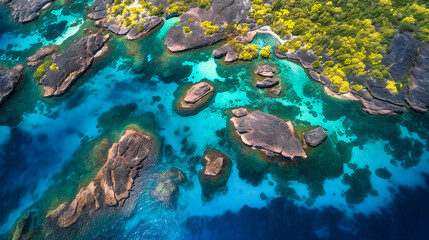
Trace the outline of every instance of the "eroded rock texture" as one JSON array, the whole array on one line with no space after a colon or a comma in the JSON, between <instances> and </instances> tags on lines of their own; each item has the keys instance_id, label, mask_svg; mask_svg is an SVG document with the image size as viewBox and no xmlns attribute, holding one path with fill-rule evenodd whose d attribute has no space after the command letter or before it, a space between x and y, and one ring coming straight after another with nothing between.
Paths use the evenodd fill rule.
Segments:
<instances>
[{"instance_id":1,"label":"eroded rock texture","mask_svg":"<svg viewBox=\"0 0 429 240\"><path fill-rule=\"evenodd\" d=\"M277 154L290 159L301 158L305 158L307 157L301 144L298 139L294 135L294 130L291 122L287 122L275 116L258 110L245 114L247 112L243 109L232 113L236 116L231 118L231 121L239 134L243 143L251 147L262 149L267 155L271 156Z\"/></svg>"},{"instance_id":2,"label":"eroded rock texture","mask_svg":"<svg viewBox=\"0 0 429 240\"><path fill-rule=\"evenodd\" d=\"M8 5L13 9L12 16L15 20L21 23L24 23L32 21L38 18L42 11L43 10L55 1L56 0L30 0L32 1L26 0L1 0L3 4L7 4Z\"/></svg>"},{"instance_id":3,"label":"eroded rock texture","mask_svg":"<svg viewBox=\"0 0 429 240\"><path fill-rule=\"evenodd\" d=\"M178 102L177 106L177 110L180 114L184 115L188 115L197 113L206 102L213 96L215 89L214 85L206 81L202 81L191 86L189 90L187 90L183 96Z\"/></svg>"},{"instance_id":4,"label":"eroded rock texture","mask_svg":"<svg viewBox=\"0 0 429 240\"><path fill-rule=\"evenodd\" d=\"M44 96L47 97L58 96L66 92L71 86L91 65L94 59L103 55L108 49L107 42L109 38L109 34L104 36L100 33L97 33L83 38L76 42L59 55L54 57L52 61L52 65L48 68L44 77L40 80L40 84L44 86Z\"/></svg>"},{"instance_id":5,"label":"eroded rock texture","mask_svg":"<svg viewBox=\"0 0 429 240\"><path fill-rule=\"evenodd\" d=\"M328 135L327 131L323 128L322 127L318 127L318 128L312 130L304 133L304 137L305 141L309 146L314 147L315 147L319 145L325 141Z\"/></svg>"},{"instance_id":6,"label":"eroded rock texture","mask_svg":"<svg viewBox=\"0 0 429 240\"><path fill-rule=\"evenodd\" d=\"M205 10L198 8L192 8L180 16L181 25L170 28L168 32L164 43L171 52L178 52L209 46L227 38L227 34L225 29L222 25L227 24L229 25L237 23L251 23L252 21L246 14L251 7L251 2L247 0L226 0L218 1L213 1L209 10ZM201 23L205 21L208 21L215 25L219 26L219 31L205 35L206 29L200 27ZM182 27L189 27L192 33L185 33ZM189 18L194 18L193 22L188 21Z\"/></svg>"},{"instance_id":7,"label":"eroded rock texture","mask_svg":"<svg viewBox=\"0 0 429 240\"><path fill-rule=\"evenodd\" d=\"M109 151L108 160L98 173L92 182L87 186L81 189L75 198L61 213L58 218L58 225L61 227L67 227L73 224L84 214L90 216L96 212L99 208L117 206L122 206L129 196L145 160L152 158L156 155L156 141L153 137L133 129L128 129L120 139L118 143L114 143Z\"/></svg>"},{"instance_id":8,"label":"eroded rock texture","mask_svg":"<svg viewBox=\"0 0 429 240\"><path fill-rule=\"evenodd\" d=\"M56 51L57 50L57 46L55 45L51 45L43 47L34 54L27 58L27 65L29 66L33 66L33 67L37 66L42 63L44 58L50 55Z\"/></svg>"},{"instance_id":9,"label":"eroded rock texture","mask_svg":"<svg viewBox=\"0 0 429 240\"><path fill-rule=\"evenodd\" d=\"M429 105L429 44L423 43L419 43L419 54L416 58L416 61L410 77L409 92L408 91L407 101L410 106L413 110L424 112L428 111Z\"/></svg>"},{"instance_id":10,"label":"eroded rock texture","mask_svg":"<svg viewBox=\"0 0 429 240\"><path fill-rule=\"evenodd\" d=\"M22 72L24 68L24 66L20 64L9 70L4 70L0 69L0 104L4 102L10 95L14 90L22 77Z\"/></svg>"}]
</instances>

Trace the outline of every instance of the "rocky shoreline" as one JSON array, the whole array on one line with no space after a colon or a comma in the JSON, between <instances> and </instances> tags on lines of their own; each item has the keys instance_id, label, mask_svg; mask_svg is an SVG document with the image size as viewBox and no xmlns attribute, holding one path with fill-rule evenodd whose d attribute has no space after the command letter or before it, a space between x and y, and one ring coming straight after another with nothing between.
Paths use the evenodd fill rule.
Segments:
<instances>
[{"instance_id":1,"label":"rocky shoreline","mask_svg":"<svg viewBox=\"0 0 429 240\"><path fill-rule=\"evenodd\" d=\"M83 216L88 217L92 215L98 210L107 207L119 207L124 205L132 190L145 161L156 158L157 152L157 141L155 137L144 133L139 130L132 128L127 128L118 143L114 143L110 149L106 163L100 170L92 182L87 186L81 189L73 201L66 207L59 205L63 210L55 211L57 212L54 217L58 216L57 223L59 227L68 227L74 224Z\"/></svg>"},{"instance_id":2,"label":"rocky shoreline","mask_svg":"<svg viewBox=\"0 0 429 240\"><path fill-rule=\"evenodd\" d=\"M3 4L7 5L12 8L13 12L12 13L12 17L17 21L21 23L27 23L35 20L40 16L41 12L49 7L56 0L34 0L30 1L24 0L1 0Z\"/></svg>"},{"instance_id":3,"label":"rocky shoreline","mask_svg":"<svg viewBox=\"0 0 429 240\"><path fill-rule=\"evenodd\" d=\"M0 69L0 105L10 96L15 89L20 80L22 79L24 67L22 64L20 64L8 70L6 70Z\"/></svg>"},{"instance_id":4,"label":"rocky shoreline","mask_svg":"<svg viewBox=\"0 0 429 240\"><path fill-rule=\"evenodd\" d=\"M391 53L383 55L383 63L389 67L389 72L394 80L400 82L404 80L411 71L409 89L403 88L397 93L392 92L386 88L387 84L385 80L378 80L365 76L347 77L348 81L366 85L359 92L352 89L346 93L340 93L338 87L334 86L328 77L323 74L323 67L314 68L312 64L318 57L310 50L305 53L299 50L295 53L283 52L277 47L274 50L277 57L281 59L287 59L298 63L308 70L308 74L311 79L324 85L326 94L333 96L354 101L359 101L362 105L363 111L375 115L391 115L403 113L408 108L420 112L426 112L429 107L429 81L428 77L429 69L428 65L429 61L429 44L419 43L408 33L402 33L396 35L391 42Z\"/></svg>"},{"instance_id":5,"label":"rocky shoreline","mask_svg":"<svg viewBox=\"0 0 429 240\"><path fill-rule=\"evenodd\" d=\"M76 42L62 53L53 57L52 64L48 67L44 76L40 79L40 83L44 88L44 97L49 97L58 96L64 94L71 86L91 65L94 60L101 58L107 53L109 47L108 45L109 35L102 35L101 33L97 33L85 37Z\"/></svg>"}]
</instances>

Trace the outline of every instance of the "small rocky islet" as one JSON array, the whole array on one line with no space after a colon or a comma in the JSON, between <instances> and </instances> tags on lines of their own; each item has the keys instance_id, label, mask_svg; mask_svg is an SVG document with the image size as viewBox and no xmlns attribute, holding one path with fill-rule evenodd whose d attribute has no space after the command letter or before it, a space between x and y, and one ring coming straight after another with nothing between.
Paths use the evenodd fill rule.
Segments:
<instances>
[{"instance_id":1,"label":"small rocky islet","mask_svg":"<svg viewBox=\"0 0 429 240\"><path fill-rule=\"evenodd\" d=\"M106 218L127 218L134 209L141 208L138 198L150 203L149 213L160 206L166 211L182 211L196 195L191 189L197 189L203 205L224 197L247 172L265 172L259 183L274 175L280 185L287 174L302 174L302 182L321 181L339 176L337 173L320 177L307 177L305 168L322 170L322 166L345 174L341 183L350 186L341 193L349 205L362 203L367 196L375 196L379 194L371 184L369 168L346 163L320 163L332 151L344 156L351 155L351 150L344 150L343 144L352 138L344 140L334 125L326 124L327 119L336 117L329 116L319 121L297 119L292 105L284 111L275 111L275 98L289 99L295 93L288 90L292 81L285 76L294 70L282 66L287 60L299 63L311 79L323 86L323 93L337 98L360 102L363 112L372 115L424 114L429 109L429 45L420 35L425 30L396 31L389 40L389 50L364 63L362 59L345 61L328 49L321 53L306 36L295 35L287 29L294 26L289 22L277 20L278 16L289 16L290 11L284 10L270 13L288 5L281 1L238 0L216 1L175 1L153 0L141 1L95 0L85 13L89 19L79 37L66 44L49 44L34 51L16 64L0 68L0 108L19 91L24 91L24 81L34 80L39 86L40 96L59 102L64 98L73 98L75 92L70 88L82 88L78 80L92 77L97 65L111 60L111 52L118 53L118 41L125 46L154 36L171 18L178 18L177 23L169 26L163 38L150 38L162 42L164 54L155 61L168 65L166 58L194 52L196 57L202 50L205 57L217 64L214 71L207 65L197 69L203 77L190 76L184 80L177 79L177 89L153 96L151 105L160 100L155 119L163 118L173 126L176 118L187 118L190 126L158 138L164 127L155 128L154 133L133 126L127 126L109 149L107 159L101 159L102 165L90 181L77 182L78 189L72 198L66 197L59 202L42 204L46 209L39 211L29 208L8 232L13 239L26 239L36 236L76 236L73 231L87 228ZM43 14L61 3L53 0L40 0L29 2L18 0L6 0L1 2L11 8L11 17L19 24L43 21ZM248 86L232 86L220 81L214 72L236 68L244 68ZM219 111L226 124L219 130L193 133L193 126L211 120L204 117ZM201 149L186 143L193 134L222 136L220 143L209 141ZM280 44L258 48L255 42L263 34L271 34ZM385 167L378 166L373 173L381 180L392 182L394 174ZM224 103L221 98L228 93L230 87L238 93L245 91L241 98ZM289 182L283 186L275 186L277 191L302 201L301 196L288 189ZM341 69L361 64L365 72L345 74ZM162 145L182 136L180 153L173 151L171 145ZM116 83L117 92L102 101L115 101L116 94L128 94L126 88ZM245 102L256 95L267 103L257 107ZM122 114L112 123L134 121L132 112L124 118ZM309 188L309 195L316 195L305 203L311 207L319 193ZM149 73L153 69L143 67L143 75L137 75L136 80ZM301 103L298 98L294 103L296 108L315 103ZM415 152L423 151L423 147L412 141ZM290 163L286 165L270 165L272 160ZM180 154L186 154L185 158L179 161L168 158L175 158ZM269 201L265 193L259 192L260 200ZM406 155L390 150L397 159ZM412 159L403 165L419 161L412 153ZM109 135L119 130L114 128L102 134ZM317 3L310 11L322 11ZM344 173L343 164L353 172ZM327 12L334 3L329 2L326 6ZM86 98L78 94L76 102ZM305 86L308 95L315 94ZM187 72L185 62L181 71ZM146 41L144 48L152 48ZM158 78L159 84L168 83ZM82 145L90 141L81 139ZM282 31L276 28L283 24Z\"/></svg>"}]
</instances>

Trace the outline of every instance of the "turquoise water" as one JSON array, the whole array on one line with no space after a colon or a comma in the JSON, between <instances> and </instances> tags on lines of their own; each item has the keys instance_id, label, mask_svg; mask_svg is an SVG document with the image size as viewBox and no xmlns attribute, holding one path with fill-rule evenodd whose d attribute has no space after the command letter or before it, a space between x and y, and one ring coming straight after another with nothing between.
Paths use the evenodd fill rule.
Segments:
<instances>
[{"instance_id":1,"label":"turquoise water","mask_svg":"<svg viewBox=\"0 0 429 240\"><path fill-rule=\"evenodd\" d=\"M271 209L275 199L284 198L303 211L322 211L330 209L343 213L345 221L352 222L344 229L352 229L355 216L370 216L388 212L403 188L410 189L425 188L429 171L428 131L429 127L428 115L408 112L400 116L372 116L361 111L358 103L336 99L325 94L322 86L310 80L302 67L294 63L272 57L267 60L260 58L250 63L241 62L227 65L211 56L211 51L222 44L180 54L169 54L163 44L168 28L179 22L178 18L172 18L147 38L130 43L119 37L112 37L110 54L92 67L64 96L48 99L42 98L41 89L30 76L35 69L26 68L24 80L19 88L0 109L0 164L1 198L0 233L7 237L18 219L29 210L37 213L32 227L39 236L54 238L161 239L199 239L193 229L220 217L239 214L246 209ZM129 124L136 124L157 135L162 143L162 156L155 165L146 169L142 175L143 185L137 186L130 200L130 207L115 210L114 214L98 215L79 230L53 232L45 227L45 214L62 203L71 201L82 186L90 181L103 163L92 155L92 149L98 149L104 137L113 142L118 140L122 130ZM239 141L229 123L230 109L241 106L264 111L294 122L298 135L314 126L323 126L329 133L328 140L320 146L307 151L309 158L303 162L284 165L269 161L255 150L249 149ZM2 31L0 44L2 65L9 66L19 63L43 45L60 44L63 49L82 34L83 28L92 26L85 18L83 8L89 1L74 1L72 9L55 4L51 10L34 23L15 28L16 24L8 21ZM228 155L232 161L232 171L226 187L222 189L209 201L203 200L198 175L201 157L207 148L215 148ZM173 104L183 91L183 86L204 79L213 81L217 90L213 102L195 116L183 117L174 112ZM149 193L156 182L157 173L176 166L188 176L188 182L181 188L176 208L166 209L154 202ZM279 70L283 92L280 97L273 97L264 90L256 88L254 72L256 65L265 62L275 64ZM272 36L264 34L256 37L254 41L261 47L278 44ZM383 179L374 174L377 168L386 168L393 176L389 179ZM323 239L327 230L319 227L308 230ZM216 231L205 230L203 237L211 239L216 237ZM230 239L249 237L243 234L225 236ZM279 214L288 216L289 212L283 210ZM67 27L76 21L78 26ZM60 25L66 20L67 26Z\"/></svg>"}]
</instances>

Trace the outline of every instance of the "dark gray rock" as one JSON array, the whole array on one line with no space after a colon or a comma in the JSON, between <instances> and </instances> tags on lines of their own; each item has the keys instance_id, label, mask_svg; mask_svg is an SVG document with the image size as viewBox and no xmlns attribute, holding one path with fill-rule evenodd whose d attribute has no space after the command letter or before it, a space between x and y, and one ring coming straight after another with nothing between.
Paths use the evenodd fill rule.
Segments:
<instances>
[{"instance_id":1,"label":"dark gray rock","mask_svg":"<svg viewBox=\"0 0 429 240\"><path fill-rule=\"evenodd\" d=\"M221 47L214 50L213 50L212 54L216 59L221 58L225 56L225 62L230 63L235 61L238 60L238 56L234 49L228 44L226 44L222 46Z\"/></svg>"},{"instance_id":2,"label":"dark gray rock","mask_svg":"<svg viewBox=\"0 0 429 240\"><path fill-rule=\"evenodd\" d=\"M279 84L280 79L277 77L273 77L275 78L267 78L261 81L257 81L257 87L262 88L270 88Z\"/></svg>"},{"instance_id":3,"label":"dark gray rock","mask_svg":"<svg viewBox=\"0 0 429 240\"><path fill-rule=\"evenodd\" d=\"M130 30L130 28L124 26L120 26L115 24L109 24L107 28L112 32L116 34L117 35L126 35Z\"/></svg>"},{"instance_id":4,"label":"dark gray rock","mask_svg":"<svg viewBox=\"0 0 429 240\"><path fill-rule=\"evenodd\" d=\"M282 93L282 89L280 88L274 88L270 90L270 93L274 94L274 95L278 96Z\"/></svg>"},{"instance_id":5,"label":"dark gray rock","mask_svg":"<svg viewBox=\"0 0 429 240\"><path fill-rule=\"evenodd\" d=\"M423 43L419 43L419 54L416 59L412 73L410 79L409 90L408 95L406 99L411 108L416 111L425 112L428 110L429 106L429 44Z\"/></svg>"},{"instance_id":6,"label":"dark gray rock","mask_svg":"<svg viewBox=\"0 0 429 240\"><path fill-rule=\"evenodd\" d=\"M244 116L248 114L248 111L244 108L240 108L232 110L232 114L236 117L240 117Z\"/></svg>"},{"instance_id":7,"label":"dark gray rock","mask_svg":"<svg viewBox=\"0 0 429 240\"><path fill-rule=\"evenodd\" d=\"M402 82L406 80L413 64L416 56L418 46L417 42L414 38L411 33L400 33L395 36L391 41L391 47L390 45L391 53L383 55L382 63L388 67L389 67L389 72L393 78L397 82Z\"/></svg>"},{"instance_id":8,"label":"dark gray rock","mask_svg":"<svg viewBox=\"0 0 429 240\"><path fill-rule=\"evenodd\" d=\"M151 31L163 23L163 19L159 17L155 16L150 16L152 17L148 17L142 18L145 20L144 23L139 22L129 31L125 38L125 39L130 40L135 40L143 37L148 35ZM138 31L140 30L138 29L141 24L143 26L142 31Z\"/></svg>"},{"instance_id":9,"label":"dark gray rock","mask_svg":"<svg viewBox=\"0 0 429 240\"><path fill-rule=\"evenodd\" d=\"M22 72L24 68L24 66L20 64L9 70L4 70L0 69L0 104L2 104L6 99L13 91L22 77Z\"/></svg>"},{"instance_id":10,"label":"dark gray rock","mask_svg":"<svg viewBox=\"0 0 429 240\"><path fill-rule=\"evenodd\" d=\"M279 48L280 47L274 47L274 52L277 57L281 59L285 59L288 58L286 54L287 53L282 52Z\"/></svg>"},{"instance_id":11,"label":"dark gray rock","mask_svg":"<svg viewBox=\"0 0 429 240\"><path fill-rule=\"evenodd\" d=\"M227 53L225 57L225 61L226 63L230 63L235 61L238 60L238 56L236 52L234 51L231 51L227 52Z\"/></svg>"},{"instance_id":12,"label":"dark gray rock","mask_svg":"<svg viewBox=\"0 0 429 240\"><path fill-rule=\"evenodd\" d=\"M300 142L294 135L294 130L291 122L287 122L273 115L258 111L254 111L252 112L240 117L232 117L231 121L236 129L244 144L251 147L262 149L267 155L271 156L277 154L281 155L284 157L292 159L299 158L306 158L307 156Z\"/></svg>"},{"instance_id":13,"label":"dark gray rock","mask_svg":"<svg viewBox=\"0 0 429 240\"><path fill-rule=\"evenodd\" d=\"M214 50L213 49L212 55L217 59L224 57L229 51L234 51L232 47L228 44L226 44L222 46Z\"/></svg>"},{"instance_id":14,"label":"dark gray rock","mask_svg":"<svg viewBox=\"0 0 429 240\"><path fill-rule=\"evenodd\" d=\"M43 47L34 54L31 56L27 58L27 65L35 67L36 66L42 63L44 58L53 53L57 50L57 46L55 45L51 45Z\"/></svg>"},{"instance_id":15,"label":"dark gray rock","mask_svg":"<svg viewBox=\"0 0 429 240\"><path fill-rule=\"evenodd\" d=\"M100 170L90 184L82 188L72 202L59 214L58 221L58 226L63 227L67 227L75 223L83 213L91 215L101 207L123 206L126 199L128 199L145 161L156 158L156 152L158 147L154 136L144 134L138 130L130 128L126 130L124 134L118 142L113 144L109 151L107 162Z\"/></svg>"},{"instance_id":16,"label":"dark gray rock","mask_svg":"<svg viewBox=\"0 0 429 240\"><path fill-rule=\"evenodd\" d=\"M202 163L204 167L200 172L200 177L202 181L210 182L216 181L224 177L228 178L230 170L230 161L229 157L222 153L214 149L208 149L204 154L202 159Z\"/></svg>"},{"instance_id":17,"label":"dark gray rock","mask_svg":"<svg viewBox=\"0 0 429 240\"><path fill-rule=\"evenodd\" d=\"M78 79L91 65L94 59L102 55L108 48L107 42L109 38L109 34L104 36L100 33L97 33L83 38L76 42L59 55L54 57L52 63L55 63L59 70L48 69L44 77L40 80L40 84L44 86L44 96L47 97L57 96L66 92L76 79Z\"/></svg>"},{"instance_id":18,"label":"dark gray rock","mask_svg":"<svg viewBox=\"0 0 429 240\"><path fill-rule=\"evenodd\" d=\"M32 1L26 0L1 0L3 4L6 4L10 6L13 10L12 15L15 20L21 23L24 23L32 21L38 18L41 13L43 9L47 8L51 3L55 1L56 0L30 0Z\"/></svg>"},{"instance_id":19,"label":"dark gray rock","mask_svg":"<svg viewBox=\"0 0 429 240\"><path fill-rule=\"evenodd\" d=\"M312 130L304 133L304 137L305 141L309 146L314 147L318 146L319 145L325 141L328 135L327 131L321 127L319 127L317 128Z\"/></svg>"},{"instance_id":20,"label":"dark gray rock","mask_svg":"<svg viewBox=\"0 0 429 240\"><path fill-rule=\"evenodd\" d=\"M156 185L151 192L151 196L161 203L164 207L170 207L174 206L177 200L178 193L179 189L178 185L186 181L186 177L183 172L176 168L172 168L161 173Z\"/></svg>"},{"instance_id":21,"label":"dark gray rock","mask_svg":"<svg viewBox=\"0 0 429 240\"><path fill-rule=\"evenodd\" d=\"M405 88L402 88L400 92L397 94L392 92L387 89L386 88L387 85L386 80L374 80L371 77L367 83L367 88L371 95L375 98L382 101L396 105L401 107L405 107L405 101L406 93Z\"/></svg>"},{"instance_id":22,"label":"dark gray rock","mask_svg":"<svg viewBox=\"0 0 429 240\"><path fill-rule=\"evenodd\" d=\"M247 22L253 22L247 15L247 13L251 8L251 2L247 0L227 0L223 1L213 1L209 10L205 10L198 8L192 8L180 16L181 25L170 28L168 32L164 43L171 52L179 52L203 47L215 44L216 43L227 38L226 29L222 26L225 24L231 24ZM205 35L206 30L200 27L201 23L205 21L210 21L214 25L219 26L219 31L209 35ZM193 33L185 34L182 27L189 27L192 32ZM195 22L189 22L188 18L193 18Z\"/></svg>"},{"instance_id":23,"label":"dark gray rock","mask_svg":"<svg viewBox=\"0 0 429 240\"><path fill-rule=\"evenodd\" d=\"M270 65L266 64L260 64L257 66L257 70L254 72L257 74L264 77L273 77L276 72L277 71L275 66Z\"/></svg>"},{"instance_id":24,"label":"dark gray rock","mask_svg":"<svg viewBox=\"0 0 429 240\"><path fill-rule=\"evenodd\" d=\"M177 108L176 109L178 113L185 116L188 115L192 115L198 113L202 108L205 103L210 100L213 95L214 95L215 89L214 85L208 81L202 81L195 84L190 87L179 100L177 104Z\"/></svg>"},{"instance_id":25,"label":"dark gray rock","mask_svg":"<svg viewBox=\"0 0 429 240\"><path fill-rule=\"evenodd\" d=\"M109 0L95 0L92 6L92 10L95 11L89 14L88 13L88 18L95 20L98 20L106 18L108 15L106 7L109 2Z\"/></svg>"}]
</instances>

